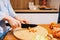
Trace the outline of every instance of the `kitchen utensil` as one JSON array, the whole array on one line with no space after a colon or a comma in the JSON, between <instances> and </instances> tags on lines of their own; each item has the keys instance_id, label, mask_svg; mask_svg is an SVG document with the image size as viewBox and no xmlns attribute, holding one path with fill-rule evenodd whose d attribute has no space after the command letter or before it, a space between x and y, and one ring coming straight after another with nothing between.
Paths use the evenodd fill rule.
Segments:
<instances>
[{"instance_id":1,"label":"kitchen utensil","mask_svg":"<svg viewBox=\"0 0 60 40\"><path fill-rule=\"evenodd\" d=\"M29 32L29 30L25 28L19 29L21 28L17 28L17 29L13 31L14 36L19 39L26 40L31 40L38 35L41 36L45 37L46 35L47 37L48 31L46 29L40 26L37 26L32 28L36 30L36 32Z\"/></svg>"},{"instance_id":2,"label":"kitchen utensil","mask_svg":"<svg viewBox=\"0 0 60 40\"><path fill-rule=\"evenodd\" d=\"M39 25L36 24L21 24L22 29L23 28L25 28L32 27L30 28L35 27ZM6 23L7 26L10 26L10 24Z\"/></svg>"}]
</instances>

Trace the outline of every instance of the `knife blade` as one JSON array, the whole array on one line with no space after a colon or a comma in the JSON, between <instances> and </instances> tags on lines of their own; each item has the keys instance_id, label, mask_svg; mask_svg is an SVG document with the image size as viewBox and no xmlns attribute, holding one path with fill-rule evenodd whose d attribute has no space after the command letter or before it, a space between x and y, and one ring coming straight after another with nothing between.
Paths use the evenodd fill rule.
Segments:
<instances>
[{"instance_id":1,"label":"knife blade","mask_svg":"<svg viewBox=\"0 0 60 40\"><path fill-rule=\"evenodd\" d=\"M36 24L21 24L22 28L25 28L32 27L30 28L35 27L38 25Z\"/></svg>"}]
</instances>

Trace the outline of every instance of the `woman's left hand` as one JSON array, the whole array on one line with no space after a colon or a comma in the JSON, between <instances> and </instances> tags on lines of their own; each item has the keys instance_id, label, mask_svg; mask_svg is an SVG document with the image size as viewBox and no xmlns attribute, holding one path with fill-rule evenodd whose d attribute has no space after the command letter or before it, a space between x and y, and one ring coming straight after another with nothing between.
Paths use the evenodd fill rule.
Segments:
<instances>
[{"instance_id":1,"label":"woman's left hand","mask_svg":"<svg viewBox=\"0 0 60 40\"><path fill-rule=\"evenodd\" d=\"M21 22L19 23L25 24L29 24L29 21L26 20L21 18L18 16L16 16L15 19L17 19L17 20Z\"/></svg>"},{"instance_id":2,"label":"woman's left hand","mask_svg":"<svg viewBox=\"0 0 60 40\"><path fill-rule=\"evenodd\" d=\"M23 24L29 24L29 22L28 21L24 19L22 19L18 20Z\"/></svg>"}]
</instances>

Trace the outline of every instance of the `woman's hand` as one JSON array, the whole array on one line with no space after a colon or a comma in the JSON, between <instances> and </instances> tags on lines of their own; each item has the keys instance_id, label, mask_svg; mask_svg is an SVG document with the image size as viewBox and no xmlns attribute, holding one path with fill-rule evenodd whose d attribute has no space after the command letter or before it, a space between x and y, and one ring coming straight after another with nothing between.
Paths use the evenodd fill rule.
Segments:
<instances>
[{"instance_id":1,"label":"woman's hand","mask_svg":"<svg viewBox=\"0 0 60 40\"><path fill-rule=\"evenodd\" d=\"M17 20L21 22L19 23L25 24L29 24L29 22L27 20L23 19L18 16L16 16L15 19L17 19Z\"/></svg>"},{"instance_id":2,"label":"woman's hand","mask_svg":"<svg viewBox=\"0 0 60 40\"><path fill-rule=\"evenodd\" d=\"M24 19L22 19L18 20L23 24L29 24L29 22L28 21Z\"/></svg>"},{"instance_id":3,"label":"woman's hand","mask_svg":"<svg viewBox=\"0 0 60 40\"><path fill-rule=\"evenodd\" d=\"M2 20L7 20L9 24L10 24L13 29L19 27L21 27L21 25L20 21L17 20L12 17L8 16L7 16Z\"/></svg>"},{"instance_id":4,"label":"woman's hand","mask_svg":"<svg viewBox=\"0 0 60 40\"><path fill-rule=\"evenodd\" d=\"M21 27L21 24L26 24L30 23L26 20L18 17L17 16L14 18L10 16L6 16L3 20L7 20L9 24L10 24L13 29L17 27Z\"/></svg>"},{"instance_id":5,"label":"woman's hand","mask_svg":"<svg viewBox=\"0 0 60 40\"><path fill-rule=\"evenodd\" d=\"M21 23L17 20L13 18L9 18L11 19L8 21L11 26L13 29L19 27L21 27Z\"/></svg>"}]
</instances>

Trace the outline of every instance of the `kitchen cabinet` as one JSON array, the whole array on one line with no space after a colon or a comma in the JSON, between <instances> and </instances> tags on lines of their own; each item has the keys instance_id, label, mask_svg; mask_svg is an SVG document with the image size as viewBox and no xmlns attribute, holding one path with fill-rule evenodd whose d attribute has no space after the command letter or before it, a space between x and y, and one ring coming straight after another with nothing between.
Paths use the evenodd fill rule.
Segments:
<instances>
[{"instance_id":1,"label":"kitchen cabinet","mask_svg":"<svg viewBox=\"0 0 60 40\"><path fill-rule=\"evenodd\" d=\"M37 5L39 4L39 0L11 0L12 7L14 8L15 12L18 12L16 14L22 18L24 18L28 20L29 20L30 23L35 24L47 24L52 22L56 22L57 24L58 18L58 10L27 10L28 8L28 3L31 1L35 2L36 6ZM59 1L57 0L49 0L47 5L49 5L53 7L54 8L60 9L59 8ZM22 14L22 12L23 12L23 13ZM37 13L38 12L40 13ZM45 13L42 13L43 12ZM47 12L47 13L46 14L46 12ZM50 12L51 12L51 13L50 14Z\"/></svg>"},{"instance_id":2,"label":"kitchen cabinet","mask_svg":"<svg viewBox=\"0 0 60 40\"><path fill-rule=\"evenodd\" d=\"M29 2L33 2L35 6L36 5L40 5L39 6L42 4L47 3L47 1L41 0L11 0L11 3L14 9L17 10L24 10L25 8L25 10L29 8L28 5L29 7Z\"/></svg>"},{"instance_id":3,"label":"kitchen cabinet","mask_svg":"<svg viewBox=\"0 0 60 40\"><path fill-rule=\"evenodd\" d=\"M56 22L57 24L58 18L59 13L15 13L22 18L27 19L30 23L35 24L48 24L52 22Z\"/></svg>"},{"instance_id":4,"label":"kitchen cabinet","mask_svg":"<svg viewBox=\"0 0 60 40\"><path fill-rule=\"evenodd\" d=\"M34 2L34 5L37 5L37 6L40 5L41 6L41 4L42 3L41 0L11 0L11 4L12 4L12 6L15 11L15 12L58 12L59 10L58 9L59 9L59 3L58 0L55 0L53 1L53 0L48 0L46 1L47 2L47 6L51 7L51 8L56 8L57 10L49 10L47 11L47 10L28 10L29 9L29 2ZM41 3L40 3L41 2Z\"/></svg>"},{"instance_id":5,"label":"kitchen cabinet","mask_svg":"<svg viewBox=\"0 0 60 40\"><path fill-rule=\"evenodd\" d=\"M28 9L28 3L32 1L35 1L33 0L11 0L12 7L16 10L21 10L24 9L22 10L26 9L24 10Z\"/></svg>"}]
</instances>

